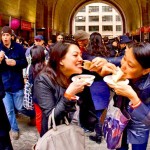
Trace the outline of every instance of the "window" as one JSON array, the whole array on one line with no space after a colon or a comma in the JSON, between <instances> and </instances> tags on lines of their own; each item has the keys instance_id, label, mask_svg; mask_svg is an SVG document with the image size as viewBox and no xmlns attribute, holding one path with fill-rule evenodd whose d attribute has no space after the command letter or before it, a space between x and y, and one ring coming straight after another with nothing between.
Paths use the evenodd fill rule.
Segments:
<instances>
[{"instance_id":1,"label":"window","mask_svg":"<svg viewBox=\"0 0 150 150\"><path fill-rule=\"evenodd\" d=\"M118 15L116 15L116 21L121 21L121 17Z\"/></svg>"},{"instance_id":2,"label":"window","mask_svg":"<svg viewBox=\"0 0 150 150\"><path fill-rule=\"evenodd\" d=\"M102 16L102 21L113 21L113 17L111 16Z\"/></svg>"},{"instance_id":3,"label":"window","mask_svg":"<svg viewBox=\"0 0 150 150\"><path fill-rule=\"evenodd\" d=\"M112 12L112 7L110 6L102 6L102 12Z\"/></svg>"},{"instance_id":4,"label":"window","mask_svg":"<svg viewBox=\"0 0 150 150\"><path fill-rule=\"evenodd\" d=\"M113 31L113 26L111 25L104 25L106 26L102 26L102 31Z\"/></svg>"},{"instance_id":5,"label":"window","mask_svg":"<svg viewBox=\"0 0 150 150\"><path fill-rule=\"evenodd\" d=\"M99 16L89 16L89 22L94 22L94 21L98 22L99 20Z\"/></svg>"},{"instance_id":6,"label":"window","mask_svg":"<svg viewBox=\"0 0 150 150\"><path fill-rule=\"evenodd\" d=\"M122 31L122 29L121 25L116 25L116 31Z\"/></svg>"},{"instance_id":7,"label":"window","mask_svg":"<svg viewBox=\"0 0 150 150\"><path fill-rule=\"evenodd\" d=\"M85 22L86 18L83 16L76 16L75 19L76 22Z\"/></svg>"},{"instance_id":8,"label":"window","mask_svg":"<svg viewBox=\"0 0 150 150\"><path fill-rule=\"evenodd\" d=\"M80 9L79 12L85 12L85 7L84 7Z\"/></svg>"},{"instance_id":9,"label":"window","mask_svg":"<svg viewBox=\"0 0 150 150\"><path fill-rule=\"evenodd\" d=\"M84 30L85 32L85 26L76 26L75 28L76 32L78 30Z\"/></svg>"},{"instance_id":10,"label":"window","mask_svg":"<svg viewBox=\"0 0 150 150\"><path fill-rule=\"evenodd\" d=\"M99 26L89 26L89 31L99 31Z\"/></svg>"},{"instance_id":11,"label":"window","mask_svg":"<svg viewBox=\"0 0 150 150\"><path fill-rule=\"evenodd\" d=\"M99 6L89 6L89 12L99 12Z\"/></svg>"}]
</instances>

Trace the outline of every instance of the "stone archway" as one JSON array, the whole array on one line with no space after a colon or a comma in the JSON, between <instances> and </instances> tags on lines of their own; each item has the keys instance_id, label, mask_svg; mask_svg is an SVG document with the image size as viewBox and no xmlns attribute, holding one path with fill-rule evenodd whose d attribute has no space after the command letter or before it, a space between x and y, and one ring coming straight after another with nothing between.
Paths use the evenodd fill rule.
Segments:
<instances>
[{"instance_id":1,"label":"stone archway","mask_svg":"<svg viewBox=\"0 0 150 150\"><path fill-rule=\"evenodd\" d=\"M141 27L142 25L142 0L135 1L131 2L130 0L126 0L126 2L125 2L121 0L81 0L71 0L73 1L66 0L60 1L62 0L57 0L57 6L56 4L54 9L53 7L53 15L52 13L53 23L52 28L55 30L61 31L65 33L72 33L72 21L75 14L80 7L83 6L88 3L95 2L99 2L108 3L116 8L120 13L122 17L123 23L123 27L124 33L128 32L132 32L131 31Z\"/></svg>"}]
</instances>

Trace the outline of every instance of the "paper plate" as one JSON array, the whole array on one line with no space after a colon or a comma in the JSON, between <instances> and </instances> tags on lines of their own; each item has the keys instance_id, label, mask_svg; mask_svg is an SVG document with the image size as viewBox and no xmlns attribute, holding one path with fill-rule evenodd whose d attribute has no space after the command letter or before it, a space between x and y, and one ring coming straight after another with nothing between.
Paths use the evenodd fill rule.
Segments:
<instances>
[{"instance_id":1,"label":"paper plate","mask_svg":"<svg viewBox=\"0 0 150 150\"><path fill-rule=\"evenodd\" d=\"M78 81L79 80L84 81L90 84L89 85L90 87L93 82L95 77L96 76L87 74L83 74L81 75L77 75L71 78L73 79L71 79L74 83L74 81Z\"/></svg>"},{"instance_id":2,"label":"paper plate","mask_svg":"<svg viewBox=\"0 0 150 150\"><path fill-rule=\"evenodd\" d=\"M121 80L117 82L114 82L112 78L112 75L107 75L109 76L105 76L103 79L106 83L113 84L119 84L117 83L122 84L129 84L129 80L128 79L124 80Z\"/></svg>"}]
</instances>

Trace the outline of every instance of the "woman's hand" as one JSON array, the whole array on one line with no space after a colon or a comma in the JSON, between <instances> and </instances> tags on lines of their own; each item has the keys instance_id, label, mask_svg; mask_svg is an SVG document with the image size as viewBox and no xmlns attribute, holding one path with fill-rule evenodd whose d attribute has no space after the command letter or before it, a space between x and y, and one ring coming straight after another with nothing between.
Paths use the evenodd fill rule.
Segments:
<instances>
[{"instance_id":1,"label":"woman's hand","mask_svg":"<svg viewBox=\"0 0 150 150\"><path fill-rule=\"evenodd\" d=\"M97 72L101 70L104 65L108 63L106 59L99 57L97 57L92 60L92 65L90 67L90 71L94 71Z\"/></svg>"},{"instance_id":2,"label":"woman's hand","mask_svg":"<svg viewBox=\"0 0 150 150\"><path fill-rule=\"evenodd\" d=\"M139 99L136 93L130 85L127 85L123 83L118 83L114 84L108 84L110 88L111 87L117 95L120 95L126 97L131 101L133 105L138 103L139 101Z\"/></svg>"},{"instance_id":3,"label":"woman's hand","mask_svg":"<svg viewBox=\"0 0 150 150\"><path fill-rule=\"evenodd\" d=\"M83 91L85 86L89 84L90 83L88 83L84 81L78 80L73 82L68 86L68 87L66 91L66 93L74 96L75 95L78 93L82 92Z\"/></svg>"},{"instance_id":4,"label":"woman's hand","mask_svg":"<svg viewBox=\"0 0 150 150\"><path fill-rule=\"evenodd\" d=\"M116 66L113 64L111 63L107 63L103 65L100 71L97 72L100 76L104 76L114 73L116 69Z\"/></svg>"}]
</instances>

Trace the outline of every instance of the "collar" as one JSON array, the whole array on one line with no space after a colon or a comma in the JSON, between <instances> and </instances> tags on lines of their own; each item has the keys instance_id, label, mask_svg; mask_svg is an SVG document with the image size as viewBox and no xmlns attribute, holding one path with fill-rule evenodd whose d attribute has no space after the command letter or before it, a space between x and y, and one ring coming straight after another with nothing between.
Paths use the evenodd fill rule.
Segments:
<instances>
[{"instance_id":1,"label":"collar","mask_svg":"<svg viewBox=\"0 0 150 150\"><path fill-rule=\"evenodd\" d=\"M147 88L147 86L150 86L150 73L148 73L148 74L143 76L138 80L134 83L135 87L140 88L138 89L143 90Z\"/></svg>"},{"instance_id":2,"label":"collar","mask_svg":"<svg viewBox=\"0 0 150 150\"><path fill-rule=\"evenodd\" d=\"M13 50L14 48L14 43L15 42L11 41L11 44L9 48L7 48L2 42L2 48L9 50Z\"/></svg>"}]
</instances>

